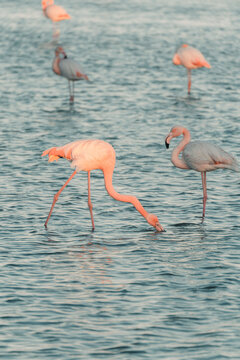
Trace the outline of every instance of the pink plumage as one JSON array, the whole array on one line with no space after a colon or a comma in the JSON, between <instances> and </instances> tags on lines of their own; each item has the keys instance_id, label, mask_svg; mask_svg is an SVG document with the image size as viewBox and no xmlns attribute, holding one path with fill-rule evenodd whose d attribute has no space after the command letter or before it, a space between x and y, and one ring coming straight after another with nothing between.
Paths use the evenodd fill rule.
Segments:
<instances>
[{"instance_id":1,"label":"pink plumage","mask_svg":"<svg viewBox=\"0 0 240 360\"><path fill-rule=\"evenodd\" d=\"M54 197L53 203L44 226L46 227L52 213L55 204L60 194L72 178L76 175L77 171L84 171L88 172L88 202L92 223L92 230L95 228L92 210L92 205L90 195L90 172L93 170L99 169L103 171L106 190L110 196L119 201L132 203L139 212L147 221L151 225L156 228L157 231L163 231L163 227L159 223L157 216L149 213L144 209L140 202L136 197L129 195L118 194L113 187L112 182L112 178L115 165L115 151L109 143L101 140L78 140L59 147L53 147L44 151L41 156L49 155L49 162L51 162L60 158L65 158L71 162L71 166L75 168L74 172Z\"/></svg>"},{"instance_id":2,"label":"pink plumage","mask_svg":"<svg viewBox=\"0 0 240 360\"><path fill-rule=\"evenodd\" d=\"M171 140L175 137L183 135L183 139L182 140L177 147L173 150L171 160L174 165L179 168L184 169L189 169L201 172L202 179L203 193L203 208L202 221L204 220L207 197L206 172L215 170L220 169L228 169L234 171L239 171L239 167L237 161L233 156L222 149L220 147L208 142L200 141L190 142L191 137L189 131L185 128L181 126L176 126L171 129L165 140L166 147L168 148ZM182 158L178 157L182 151Z\"/></svg>"},{"instance_id":3,"label":"pink plumage","mask_svg":"<svg viewBox=\"0 0 240 360\"><path fill-rule=\"evenodd\" d=\"M63 20L70 19L71 17L66 11L63 7L59 6L54 4L54 0L42 0L42 8L45 16L51 20L53 22L58 22Z\"/></svg>"},{"instance_id":4,"label":"pink plumage","mask_svg":"<svg viewBox=\"0 0 240 360\"><path fill-rule=\"evenodd\" d=\"M207 62L201 52L197 49L186 44L183 44L177 51L174 55L174 56L172 60L175 65L181 65L185 67L187 69L188 73L188 94L190 94L191 84L191 70L194 69L200 68L202 67L211 68L210 64Z\"/></svg>"},{"instance_id":5,"label":"pink plumage","mask_svg":"<svg viewBox=\"0 0 240 360\"><path fill-rule=\"evenodd\" d=\"M56 23L61 21L64 20L70 19L71 17L66 11L63 7L54 4L54 0L42 0L42 8L44 15L52 21L53 25L53 37L56 38L59 36L60 32L60 31L57 27Z\"/></svg>"}]
</instances>

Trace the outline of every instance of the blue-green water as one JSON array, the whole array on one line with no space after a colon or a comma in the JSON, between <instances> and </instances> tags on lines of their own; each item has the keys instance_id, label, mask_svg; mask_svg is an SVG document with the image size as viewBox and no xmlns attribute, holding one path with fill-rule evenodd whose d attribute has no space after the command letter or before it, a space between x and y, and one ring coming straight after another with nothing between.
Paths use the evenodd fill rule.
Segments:
<instances>
[{"instance_id":1,"label":"blue-green water","mask_svg":"<svg viewBox=\"0 0 240 360\"><path fill-rule=\"evenodd\" d=\"M78 61L92 81L77 83L74 108L69 107L67 81L55 75L51 69L55 45L51 42L52 25L42 14L40 1L17 1L1 2L0 26L1 30L1 115L0 155L1 169L1 296L0 350L2 359L57 359L61 360L134 359L199 359L240 359L240 300L239 259L240 205L239 174L221 170L207 174L208 196L205 224L201 224L202 200L201 178L199 173L174 168L170 161L171 151L164 148L164 140L172 125L181 124L190 129L193 138L212 141L240 159L239 140L239 70L240 10L239 1L157 1L151 0L97 1L58 0L57 4L62 5L73 18L61 24L60 42L69 56ZM79 173L60 196L46 231L44 224L54 195L73 171L65 160L50 164L40 155L44 149L76 140L98 137L114 145L117 156L114 185L118 192L136 195L148 211L156 214L167 232L157 234L131 205L115 201L106 193L101 171L92 172L92 199L96 230L92 233L87 201L87 173ZM213 68L193 71L192 94L188 98L185 68L174 66L171 61L174 51L182 41L200 49ZM171 143L172 149L178 139Z\"/></svg>"}]
</instances>

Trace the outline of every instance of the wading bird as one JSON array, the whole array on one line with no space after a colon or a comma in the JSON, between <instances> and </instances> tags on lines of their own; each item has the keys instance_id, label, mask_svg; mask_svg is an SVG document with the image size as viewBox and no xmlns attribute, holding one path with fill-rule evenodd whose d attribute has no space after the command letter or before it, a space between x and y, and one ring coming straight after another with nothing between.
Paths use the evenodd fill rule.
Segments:
<instances>
[{"instance_id":1,"label":"wading bird","mask_svg":"<svg viewBox=\"0 0 240 360\"><path fill-rule=\"evenodd\" d=\"M236 159L230 154L226 152L219 147L211 143L202 141L198 141L190 142L190 132L185 128L181 126L176 126L171 129L165 140L166 147L169 148L170 141L175 137L183 135L183 138L176 148L172 152L171 160L174 165L179 168L184 169L193 170L201 172L203 192L203 205L202 222L204 221L207 196L206 173L207 171L211 171L219 169L229 169L235 171L239 171L239 168ZM182 158L179 158L179 155L182 151Z\"/></svg>"},{"instance_id":2,"label":"wading bird","mask_svg":"<svg viewBox=\"0 0 240 360\"><path fill-rule=\"evenodd\" d=\"M206 61L204 57L200 51L186 44L183 44L177 51L174 55L173 59L172 60L175 65L182 65L187 69L188 79L188 94L190 94L191 84L191 70L194 69L200 68L202 67L211 68L210 64Z\"/></svg>"},{"instance_id":3,"label":"wading bird","mask_svg":"<svg viewBox=\"0 0 240 360\"><path fill-rule=\"evenodd\" d=\"M139 212L147 221L151 225L156 228L157 231L162 231L164 230L159 221L156 215L150 214L144 209L140 202L136 197L129 195L123 195L116 192L112 184L112 178L115 165L115 151L109 143L101 140L78 140L59 147L53 147L43 152L42 156L49 155L49 163L60 158L65 158L71 162L71 166L76 169L66 182L55 195L49 214L45 223L45 227L46 227L53 210L55 204L61 192L75 175L79 171L84 171L88 172L88 204L90 212L93 230L95 229L90 194L90 174L91 170L99 169L103 171L106 190L110 196L119 201L132 203Z\"/></svg>"},{"instance_id":4,"label":"wading bird","mask_svg":"<svg viewBox=\"0 0 240 360\"><path fill-rule=\"evenodd\" d=\"M55 51L55 57L53 61L52 68L53 70L56 74L64 77L68 80L69 86L70 99L70 103L74 103L74 81L82 80L86 80L89 81L89 80L88 76L83 73L79 65L74 61L68 58L62 47L57 47Z\"/></svg>"},{"instance_id":5,"label":"wading bird","mask_svg":"<svg viewBox=\"0 0 240 360\"><path fill-rule=\"evenodd\" d=\"M56 23L63 20L69 19L71 18L69 14L65 11L65 9L60 6L54 4L54 0L42 0L42 8L44 15L52 21L53 25L53 36L54 38L59 36L60 31L59 30L57 27Z\"/></svg>"}]
</instances>

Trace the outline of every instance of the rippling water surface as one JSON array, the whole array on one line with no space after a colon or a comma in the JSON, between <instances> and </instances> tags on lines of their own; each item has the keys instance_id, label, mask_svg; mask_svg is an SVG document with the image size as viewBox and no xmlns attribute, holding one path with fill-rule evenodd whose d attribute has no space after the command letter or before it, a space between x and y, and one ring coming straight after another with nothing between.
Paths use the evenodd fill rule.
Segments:
<instances>
[{"instance_id":1,"label":"rippling water surface","mask_svg":"<svg viewBox=\"0 0 240 360\"><path fill-rule=\"evenodd\" d=\"M72 16L72 20L62 23L59 41L69 56L81 63L92 82L76 83L75 107L69 108L67 81L53 74L51 65L56 44L52 40L52 25L42 14L40 1L13 1L1 3L1 99L0 161L1 165L1 326L1 356L5 359L92 359L217 359L240 359L239 325L240 293L239 268L240 192L239 174L220 170L208 174L208 198L205 223L201 224L202 200L201 178L199 173L174 168L170 161L171 151L164 148L164 139L173 125L181 124L190 129L193 138L213 141L240 159L239 141L239 20L240 12L239 1L156 1L152 0L94 1L61 0L57 3L65 7ZM72 172L67 160L49 164L40 154L48 147L62 145L75 139L99 138L110 142L116 150L117 159L113 182L117 191L137 196L148 211L157 215L166 232L157 234L131 205L113 200L105 190L101 171L92 172L92 193L96 230L92 233L87 201L87 174L81 171L61 194L46 231L43 225L55 194ZM201 50L213 68L193 71L192 94L187 96L186 69L171 64L173 53L182 42L191 44ZM170 143L173 149L178 139Z\"/></svg>"}]
</instances>

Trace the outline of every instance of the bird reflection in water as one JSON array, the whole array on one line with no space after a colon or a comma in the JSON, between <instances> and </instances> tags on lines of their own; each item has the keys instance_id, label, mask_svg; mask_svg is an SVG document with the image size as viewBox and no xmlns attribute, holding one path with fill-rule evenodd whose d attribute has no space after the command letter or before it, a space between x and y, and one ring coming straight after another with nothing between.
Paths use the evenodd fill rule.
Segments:
<instances>
[{"instance_id":1,"label":"bird reflection in water","mask_svg":"<svg viewBox=\"0 0 240 360\"><path fill-rule=\"evenodd\" d=\"M104 246L97 245L90 242L85 245L82 245L75 250L68 251L68 255L80 260L78 263L80 268L77 274L78 280L81 273L81 281L87 283L98 283L108 285L112 284L112 281L107 271L109 267L112 263L112 259L107 254L107 248Z\"/></svg>"}]
</instances>

